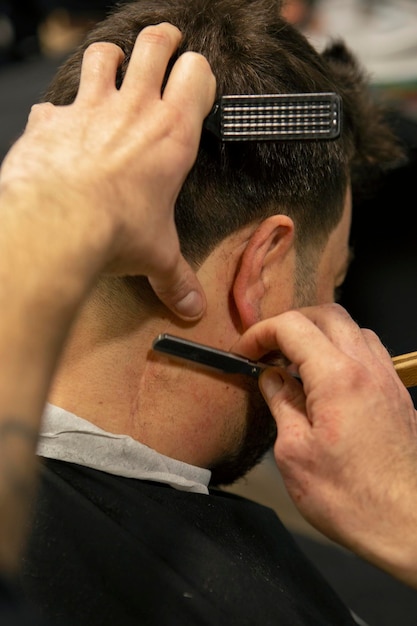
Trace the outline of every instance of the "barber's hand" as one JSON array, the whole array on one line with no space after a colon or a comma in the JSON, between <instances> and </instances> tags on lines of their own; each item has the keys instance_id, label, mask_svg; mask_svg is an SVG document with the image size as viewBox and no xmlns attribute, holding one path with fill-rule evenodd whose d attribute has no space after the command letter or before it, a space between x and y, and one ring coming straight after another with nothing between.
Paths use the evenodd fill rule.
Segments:
<instances>
[{"instance_id":1,"label":"barber's hand","mask_svg":"<svg viewBox=\"0 0 417 626\"><path fill-rule=\"evenodd\" d=\"M282 368L270 368L260 377L260 387L277 422L278 438L275 447L275 457L290 495L303 516L322 532L412 585L417 586L417 552L415 539L417 531L417 424L416 413L409 394L393 368L390 356L374 333L358 327L343 308L337 305L327 305L299 311L290 311L255 325L247 331L233 349L250 358L259 359L271 351L281 350L298 369L303 386Z\"/></svg>"},{"instance_id":2,"label":"barber's hand","mask_svg":"<svg viewBox=\"0 0 417 626\"><path fill-rule=\"evenodd\" d=\"M203 120L209 112L215 97L215 80L207 61L199 54L188 52L180 56L173 68L162 96L161 88L169 60L181 40L181 33L173 25L161 24L144 29L139 35L121 89L115 87L116 70L124 58L121 49L110 43L94 43L85 52L78 95L73 105L58 107L49 103L34 105L25 131L5 160L1 171L0 190L20 196L25 202L25 219L33 220L35 233L39 229L39 220L48 225L50 246L69 238L92 258L84 258L84 266L96 271L148 276L155 291L162 301L184 319L198 319L205 310L205 296L195 274L181 254L174 219L174 206L181 187L196 158ZM36 214L30 215L31 206L36 205Z\"/></svg>"}]
</instances>

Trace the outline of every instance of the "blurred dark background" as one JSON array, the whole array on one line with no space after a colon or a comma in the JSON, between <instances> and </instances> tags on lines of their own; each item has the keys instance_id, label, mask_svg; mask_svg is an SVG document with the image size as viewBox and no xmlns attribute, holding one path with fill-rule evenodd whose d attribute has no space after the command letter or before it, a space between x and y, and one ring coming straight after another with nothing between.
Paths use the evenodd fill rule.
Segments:
<instances>
[{"instance_id":1,"label":"blurred dark background","mask_svg":"<svg viewBox=\"0 0 417 626\"><path fill-rule=\"evenodd\" d=\"M352 240L355 256L343 288L341 302L360 325L375 330L393 355L417 351L417 263L416 214L417 196L416 191L417 169L417 121L404 115L400 109L390 115L391 124L398 136L406 146L408 157L407 163L387 173L375 188L374 195L365 200L354 202ZM416 404L417 389L409 390Z\"/></svg>"},{"instance_id":2,"label":"blurred dark background","mask_svg":"<svg viewBox=\"0 0 417 626\"><path fill-rule=\"evenodd\" d=\"M112 0L89 0L85 2L81 0L0 0L0 60L4 62L26 59L39 53L49 55L57 56L61 53L66 53L75 45L87 28L106 15L107 11L117 3Z\"/></svg>"}]
</instances>

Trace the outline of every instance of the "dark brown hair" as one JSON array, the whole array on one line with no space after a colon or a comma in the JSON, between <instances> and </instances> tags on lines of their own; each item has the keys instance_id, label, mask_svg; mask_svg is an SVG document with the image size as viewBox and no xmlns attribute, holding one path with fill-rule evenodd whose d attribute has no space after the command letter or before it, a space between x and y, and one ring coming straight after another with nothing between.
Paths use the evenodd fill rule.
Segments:
<instances>
[{"instance_id":1,"label":"dark brown hair","mask_svg":"<svg viewBox=\"0 0 417 626\"><path fill-rule=\"evenodd\" d=\"M126 58L118 80L122 80L137 35L145 26L165 21L176 25L184 35L178 54L190 50L202 53L209 61L217 81L218 95L336 91L343 99L343 120L341 137L334 141L313 141L222 144L207 132L203 132L198 158L180 194L176 208L176 219L183 252L190 262L198 265L221 240L246 224L259 221L274 213L282 212L291 216L296 226L297 244L300 249L323 243L341 218L346 187L350 178L359 183L361 171L367 178L371 169L381 169L398 156L392 136L368 91L366 77L352 55L341 42L334 42L320 55L299 31L280 18L280 3L275 0L139 0L120 6L88 34L84 43L59 70L44 98L58 104L67 104L73 101L77 91L83 51L93 41L112 41L125 51Z\"/></svg>"}]
</instances>

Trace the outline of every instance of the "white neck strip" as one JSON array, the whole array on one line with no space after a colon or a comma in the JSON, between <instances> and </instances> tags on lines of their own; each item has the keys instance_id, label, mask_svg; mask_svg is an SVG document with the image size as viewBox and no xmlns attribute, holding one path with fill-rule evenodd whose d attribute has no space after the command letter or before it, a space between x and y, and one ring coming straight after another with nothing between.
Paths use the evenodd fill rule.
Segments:
<instances>
[{"instance_id":1,"label":"white neck strip","mask_svg":"<svg viewBox=\"0 0 417 626\"><path fill-rule=\"evenodd\" d=\"M209 470L190 465L161 454L128 436L110 433L79 417L54 405L48 404L44 412L37 453L43 457L70 462L119 476L160 482L168 484L176 489L208 494L208 486L211 474Z\"/></svg>"}]
</instances>

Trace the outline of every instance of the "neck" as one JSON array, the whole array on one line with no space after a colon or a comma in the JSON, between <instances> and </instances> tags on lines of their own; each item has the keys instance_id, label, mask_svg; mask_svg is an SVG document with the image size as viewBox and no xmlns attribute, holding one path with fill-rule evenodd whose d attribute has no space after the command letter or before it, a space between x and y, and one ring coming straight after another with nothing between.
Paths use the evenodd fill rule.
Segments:
<instances>
[{"instance_id":1,"label":"neck","mask_svg":"<svg viewBox=\"0 0 417 626\"><path fill-rule=\"evenodd\" d=\"M154 353L151 348L153 339L160 333L166 332L213 344L213 336L219 338L218 324L214 335L211 319L218 319L220 302L228 303L227 297L216 293L209 304L210 312L196 327L186 327L162 310L151 316L132 313L132 308L123 308L124 313L114 306L103 313L103 303L95 295L86 303L72 331L49 397L50 402L75 414L112 433L126 434L165 455L197 466L209 468L224 447L223 404L230 395L241 392L222 377L210 374L196 367L189 367L158 353ZM216 344L224 348L231 347L231 332L228 326L223 333L223 344ZM212 393L213 381L218 391L217 396ZM216 397L222 397L221 404Z\"/></svg>"},{"instance_id":2,"label":"neck","mask_svg":"<svg viewBox=\"0 0 417 626\"><path fill-rule=\"evenodd\" d=\"M73 329L62 358L49 398L50 402L74 413L90 421L105 430L118 434L127 434L139 440L144 440L139 415L144 414L148 396L153 386L154 368L154 360L151 351L152 339L164 326L170 327L170 319L161 317L143 318L138 311L136 316L114 306L103 313L103 303L95 294L84 306Z\"/></svg>"}]
</instances>

